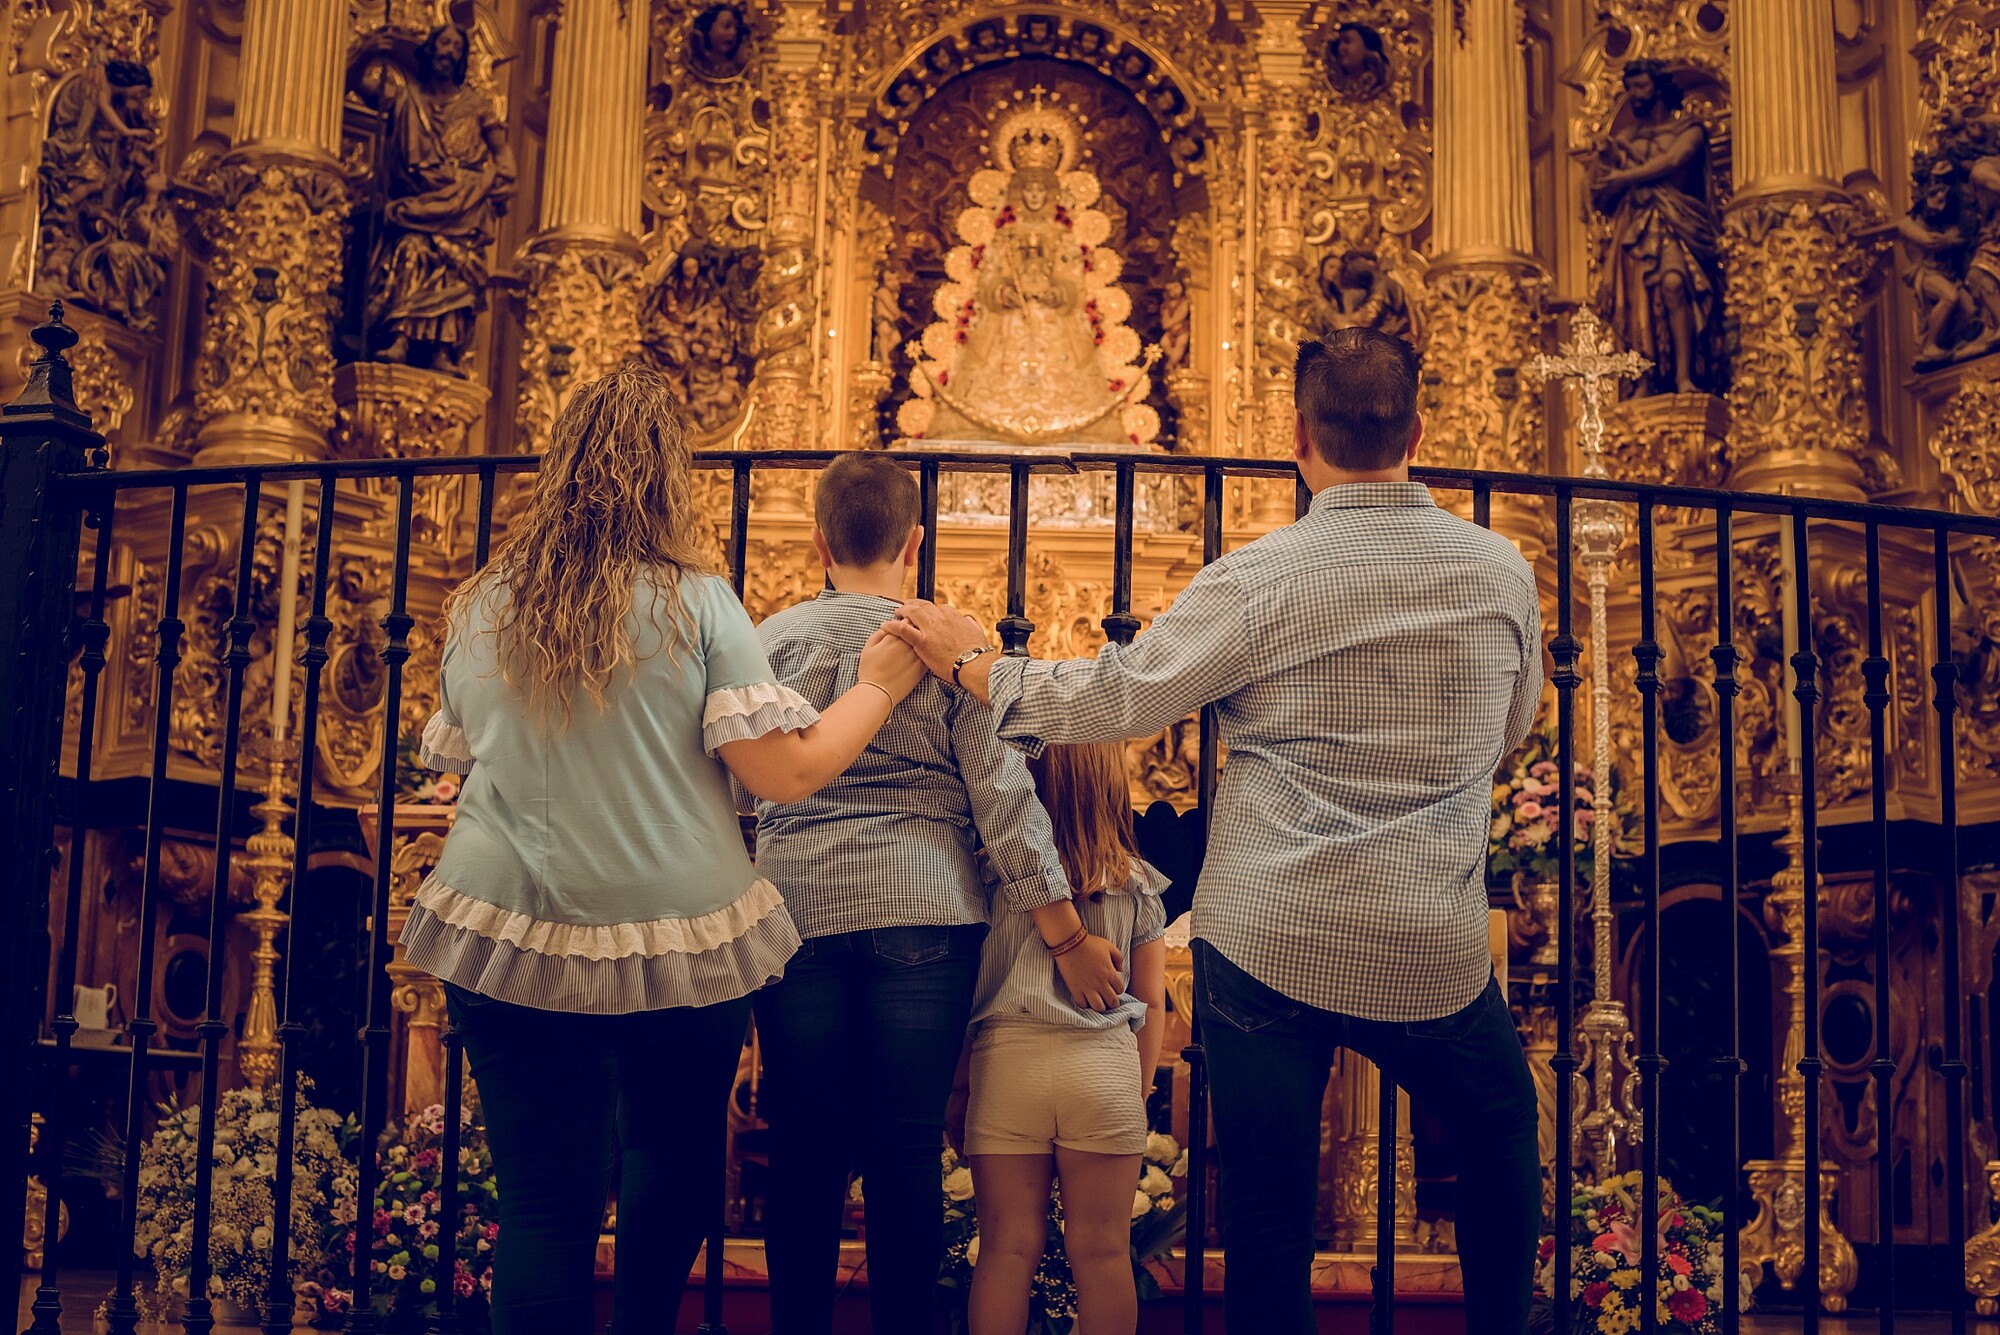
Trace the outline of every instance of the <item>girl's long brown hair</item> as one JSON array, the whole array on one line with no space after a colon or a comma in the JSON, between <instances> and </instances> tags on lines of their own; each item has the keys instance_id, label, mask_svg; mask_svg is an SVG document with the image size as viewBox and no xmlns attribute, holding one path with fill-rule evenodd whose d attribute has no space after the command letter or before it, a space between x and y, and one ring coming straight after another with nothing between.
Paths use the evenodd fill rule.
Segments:
<instances>
[{"instance_id":1,"label":"girl's long brown hair","mask_svg":"<svg viewBox=\"0 0 2000 1335\"><path fill-rule=\"evenodd\" d=\"M1122 747L1113 743L1073 745L1051 745L1028 763L1041 801L1051 817L1056 853L1074 893L1120 889L1140 859Z\"/></svg>"},{"instance_id":2,"label":"girl's long brown hair","mask_svg":"<svg viewBox=\"0 0 2000 1335\"><path fill-rule=\"evenodd\" d=\"M459 610L499 587L507 592L492 626L502 679L522 692L534 717L567 725L579 690L601 709L614 673L636 658L628 622L638 576L650 573L660 594L649 614L666 607L666 652L695 632L678 590L682 574L709 570L689 480L691 449L679 404L663 376L641 363L629 362L578 389L558 416L526 512L515 519L487 568L455 590L445 604L448 623L456 625Z\"/></svg>"}]
</instances>

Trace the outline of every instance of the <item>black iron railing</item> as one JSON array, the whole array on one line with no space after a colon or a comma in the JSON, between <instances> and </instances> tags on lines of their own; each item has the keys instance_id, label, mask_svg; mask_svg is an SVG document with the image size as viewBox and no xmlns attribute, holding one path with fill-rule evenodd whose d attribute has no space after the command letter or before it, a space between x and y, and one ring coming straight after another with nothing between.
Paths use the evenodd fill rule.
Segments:
<instances>
[{"instance_id":1,"label":"black iron railing","mask_svg":"<svg viewBox=\"0 0 2000 1335\"><path fill-rule=\"evenodd\" d=\"M184 637L181 584L191 490L236 489L243 504L233 612L227 623L225 726L217 788L211 940L220 941L232 848L235 774L246 670L259 626L249 589L260 494L301 479L317 490L309 611L302 624L301 794L294 825L293 893L305 885L315 808L310 781L329 646L328 587L343 494L394 492L393 562L386 602L379 817L363 1028L356 1055L362 1071L360 1217L367 1219L377 1177L372 1147L386 1125L390 1050L389 887L396 818L395 758L412 619L408 607L414 501L420 479L476 478L475 564L489 556L501 478L535 470L536 457L375 460L125 471L87 467L96 439L71 404L61 352L74 338L60 324L36 333L45 350L26 393L0 417L6 453L0 539L20 577L0 588L0 681L9 702L0 737L17 761L0 779L6 825L0 858L15 910L5 999L10 1184L27 1174L28 1072L40 1066L61 1083L70 1064L84 859L72 855L62 888L51 997L43 997L49 929L51 820L80 539L86 531L93 558L77 630L83 708L75 739L75 792L90 792L101 677L110 655L150 647L155 661L149 811L142 855L141 925L158 910L169 731ZM1649 949L1637 987L1644 1210L1654 1216L1661 1176L1661 860L1656 515L1713 517L1717 641L1709 652L1715 666L1722 898L1733 916L1740 886L1733 525L1741 515L1770 516L1791 527L1796 560L1786 597L1809 627L1813 524L1857 527L1864 532L1868 655L1860 663L1871 741L1876 1057L1873 1065L1882 1256L1874 1284L1885 1332L1896 1320L1891 1265L1894 1121L1890 1028L1888 734L1890 663L1883 646L1882 531L1929 536L1936 617L1931 673L1937 732L1945 1015L1941 1051L1918 1077L1936 1084L1945 1112L1944 1170L1950 1256L1962 1258L1967 1234L1965 1063L1959 970L1952 576L1953 540L2000 538L2000 521L1935 511L1668 486L1423 468L1418 480L1468 497L1475 521L1489 524L1494 493L1550 498L1556 617L1551 640L1558 763L1561 951L1556 1012L1554 1172L1559 1240L1574 1169L1571 1141L1575 986L1575 707L1582 651L1574 616L1575 517L1584 503L1612 502L1635 510L1640 631L1636 654L1644 844L1638 879ZM1111 604L1100 624L1110 641L1129 644L1140 626L1132 607L1134 514L1140 475L1177 474L1200 487L1202 561L1222 555L1225 486L1233 479L1294 480L1289 462L1083 452L1041 457L929 452L894 455L917 471L925 516L918 592L935 592L941 474L1003 471L1010 482L1005 614L996 627L1009 653L1025 653L1035 628L1026 612L1030 478L1038 474L1113 473ZM150 646L109 643L107 572L122 497L167 498L165 598ZM205 1276L219 1064L227 1028L220 1015L224 951L210 951L200 1043L202 1071L189 1331L210 1328ZM122 1238L133 1238L153 1038L154 934L139 931L128 1039ZM1198 1026L1184 1055L1190 1075L1186 1329L1201 1329L1207 1225L1207 1075ZM72 1127L59 1098L45 1098L49 1119L33 1164L47 1190L47 1250L31 1329L54 1333L64 1310L57 1225ZM702 454L697 466L729 475L728 564L741 593L757 471L819 468L832 451ZM1386 1072L1381 1087L1376 1330L1394 1322L1396 1089ZM1805 1163L1821 1162L1817 895L1805 895ZM1745 1074L1736 932L1731 923L1728 1029L1712 1036L1713 1063L1728 1082L1731 1163L1745 1157L1734 1088ZM289 971L278 1003L279 1163L293 1161L299 1036ZM291 1328L290 1172L277 1172L266 1329ZM447 1032L442 1198L455 1200L462 1044ZM1734 1332L1742 1190L1734 1172L1725 1199L1723 1327ZM1813 728L1801 737L1806 885L1817 885L1818 851ZM138 1320L136 1259L124 1244L107 1316L114 1335L131 1335ZM1207 818L1220 757L1214 707L1200 711L1197 798ZM1788 661L1802 717L1812 718L1821 667L1808 634ZM350 1331L372 1331L370 1245L355 1246ZM721 1202L710 1241L704 1330L721 1331ZM436 1331L456 1331L452 1247L440 1247ZM1562 1239L1554 1258L1556 1331L1570 1329L1572 1266ZM1957 1282L1917 1298L1963 1330L1967 1294ZM1805 1172L1804 1252L1820 1255L1819 1174ZM1799 1282L1806 1330L1818 1328L1820 1268L1809 1260ZM1658 1273L1658 1235L1644 1230L1643 1285ZM1655 1305L1641 1304L1642 1330L1658 1328ZM53 1056L37 1062L42 1037L53 1038Z\"/></svg>"}]
</instances>

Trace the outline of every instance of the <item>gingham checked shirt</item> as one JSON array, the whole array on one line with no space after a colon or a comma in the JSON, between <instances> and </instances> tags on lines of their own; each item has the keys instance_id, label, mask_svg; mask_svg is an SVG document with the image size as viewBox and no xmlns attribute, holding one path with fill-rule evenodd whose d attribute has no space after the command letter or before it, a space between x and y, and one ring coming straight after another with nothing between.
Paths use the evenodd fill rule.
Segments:
<instances>
[{"instance_id":1,"label":"gingham checked shirt","mask_svg":"<svg viewBox=\"0 0 2000 1335\"><path fill-rule=\"evenodd\" d=\"M1227 753L1194 905L1194 934L1279 993L1320 1009L1388 1023L1436 1019L1470 1005L1490 977L1484 877L1493 773L1530 729L1542 683L1539 606L1533 572L1508 541L1439 509L1419 483L1374 483L1336 486L1317 494L1306 517L1210 563L1130 647L1109 646L1092 661L1001 660L991 670L990 697L1002 737L1021 742L1081 742L1149 735L1213 701Z\"/></svg>"},{"instance_id":2,"label":"gingham checked shirt","mask_svg":"<svg viewBox=\"0 0 2000 1335\"><path fill-rule=\"evenodd\" d=\"M757 871L778 887L803 939L894 926L986 923L987 897L975 851L983 844L1000 893L1021 913L1070 896L1048 822L1022 755L998 739L989 709L929 675L897 708L851 768L812 797L789 805L757 802ZM900 605L892 599L830 590L766 619L758 629L777 679L823 710L855 683L861 649Z\"/></svg>"}]
</instances>

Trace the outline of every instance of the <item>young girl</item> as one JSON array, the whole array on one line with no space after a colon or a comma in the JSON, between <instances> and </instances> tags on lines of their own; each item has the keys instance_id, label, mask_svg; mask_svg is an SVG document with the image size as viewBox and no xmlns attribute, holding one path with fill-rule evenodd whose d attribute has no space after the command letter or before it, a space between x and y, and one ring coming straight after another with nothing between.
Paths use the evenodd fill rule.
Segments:
<instances>
[{"instance_id":1,"label":"young girl","mask_svg":"<svg viewBox=\"0 0 2000 1335\"><path fill-rule=\"evenodd\" d=\"M568 1335L593 1329L594 1255L616 1148L620 1170L614 1328L657 1331L672 1312L722 1188L719 1159L689 1175L689 1146L717 1144L755 990L779 975L800 941L777 892L747 860L724 768L756 796L797 801L846 770L923 671L901 643L884 637L860 652L856 685L821 711L776 681L748 617L726 581L707 571L689 481L690 448L673 391L656 371L630 364L578 390L559 416L531 498L487 568L451 596L438 711L422 736L426 764L468 776L439 864L418 895L402 938L410 963L440 978L480 1090L507 1222L496 1258L492 1313L494 1335Z\"/></svg>"},{"instance_id":2,"label":"young girl","mask_svg":"<svg viewBox=\"0 0 2000 1335\"><path fill-rule=\"evenodd\" d=\"M1110 1012L1080 1009L1065 992L1051 955L1030 918L995 896L975 997L968 1057L960 1068L970 1085L962 1126L977 1202L981 1246L970 1301L971 1335L1017 1335L1026 1326L1032 1279L1044 1251L1051 1178L1061 1180L1065 1246L1079 1293L1077 1335L1133 1335L1137 1302L1129 1249L1130 1217L1148 1130L1145 1104L1164 1034L1164 912L1158 895L1167 882L1138 856L1121 746L1094 744L1050 747L1030 766L1086 931L1110 939L1124 962L1125 992Z\"/></svg>"}]
</instances>

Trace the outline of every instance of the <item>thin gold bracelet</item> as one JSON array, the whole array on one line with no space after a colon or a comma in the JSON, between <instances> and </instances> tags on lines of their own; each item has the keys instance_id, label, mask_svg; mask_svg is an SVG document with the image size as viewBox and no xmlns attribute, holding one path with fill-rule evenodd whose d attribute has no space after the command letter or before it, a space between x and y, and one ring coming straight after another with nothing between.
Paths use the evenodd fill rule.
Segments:
<instances>
[{"instance_id":1,"label":"thin gold bracelet","mask_svg":"<svg viewBox=\"0 0 2000 1335\"><path fill-rule=\"evenodd\" d=\"M856 685L872 687L881 693L888 702L892 712L897 702L892 693L879 683L866 679L857 679Z\"/></svg>"}]
</instances>

